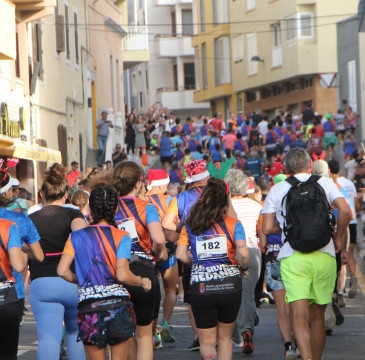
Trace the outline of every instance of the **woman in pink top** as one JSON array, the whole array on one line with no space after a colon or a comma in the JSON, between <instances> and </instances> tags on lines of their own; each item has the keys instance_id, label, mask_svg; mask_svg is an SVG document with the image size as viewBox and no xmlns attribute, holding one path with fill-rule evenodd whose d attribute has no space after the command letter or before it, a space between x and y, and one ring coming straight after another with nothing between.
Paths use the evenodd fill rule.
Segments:
<instances>
[{"instance_id":1,"label":"woman in pink top","mask_svg":"<svg viewBox=\"0 0 365 360\"><path fill-rule=\"evenodd\" d=\"M224 135L223 138L224 148L228 159L230 159L232 152L233 146L234 148L234 143L237 139L236 136L231 128L229 128L228 133L229 134Z\"/></svg>"},{"instance_id":2,"label":"woman in pink top","mask_svg":"<svg viewBox=\"0 0 365 360\"><path fill-rule=\"evenodd\" d=\"M249 189L249 179L241 170L231 169L227 173L225 180L230 188L232 199L232 204L235 211L244 228L246 236L246 242L249 252L248 276L242 279L242 283L243 287L241 307L237 319L233 335L233 339L242 343L242 336L243 340L242 352L246 354L251 354L254 350L252 336L254 332L256 308L254 293L256 284L259 278L261 269L261 252L258 244L257 227L259 215L262 209L262 205L256 201L247 197L247 193L254 192L254 187Z\"/></svg>"}]
</instances>

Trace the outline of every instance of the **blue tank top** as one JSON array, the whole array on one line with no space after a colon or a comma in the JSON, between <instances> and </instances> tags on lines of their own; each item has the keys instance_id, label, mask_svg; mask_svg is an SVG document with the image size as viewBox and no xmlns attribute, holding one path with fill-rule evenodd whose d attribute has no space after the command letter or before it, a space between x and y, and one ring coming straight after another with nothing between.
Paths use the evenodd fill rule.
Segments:
<instances>
[{"instance_id":1,"label":"blue tank top","mask_svg":"<svg viewBox=\"0 0 365 360\"><path fill-rule=\"evenodd\" d=\"M160 152L160 156L163 157L168 157L172 156L172 150L171 152L172 146L169 137L163 136L165 137L161 137L160 142L160 148L161 148Z\"/></svg>"},{"instance_id":2,"label":"blue tank top","mask_svg":"<svg viewBox=\"0 0 365 360\"><path fill-rule=\"evenodd\" d=\"M213 163L214 162L222 162L222 158L219 150L214 150L212 156Z\"/></svg>"},{"instance_id":3,"label":"blue tank top","mask_svg":"<svg viewBox=\"0 0 365 360\"><path fill-rule=\"evenodd\" d=\"M345 155L348 155L354 152L355 150L356 152L356 149L354 141L352 141L346 140L345 143L345 149L344 151Z\"/></svg>"},{"instance_id":4,"label":"blue tank top","mask_svg":"<svg viewBox=\"0 0 365 360\"><path fill-rule=\"evenodd\" d=\"M192 151L196 151L197 146L195 141L193 140L189 140L188 145L189 149Z\"/></svg>"},{"instance_id":5,"label":"blue tank top","mask_svg":"<svg viewBox=\"0 0 365 360\"><path fill-rule=\"evenodd\" d=\"M209 153L211 153L215 150L215 146L219 141L219 139L215 137L213 139L212 137L209 141Z\"/></svg>"},{"instance_id":6,"label":"blue tank top","mask_svg":"<svg viewBox=\"0 0 365 360\"><path fill-rule=\"evenodd\" d=\"M276 141L273 135L271 135L273 134L269 132L265 135L267 136L266 141L266 145L275 144L276 142Z\"/></svg>"},{"instance_id":7,"label":"blue tank top","mask_svg":"<svg viewBox=\"0 0 365 360\"><path fill-rule=\"evenodd\" d=\"M323 128L325 133L332 132L333 132L333 130L332 123L329 121L328 121L323 124Z\"/></svg>"}]
</instances>

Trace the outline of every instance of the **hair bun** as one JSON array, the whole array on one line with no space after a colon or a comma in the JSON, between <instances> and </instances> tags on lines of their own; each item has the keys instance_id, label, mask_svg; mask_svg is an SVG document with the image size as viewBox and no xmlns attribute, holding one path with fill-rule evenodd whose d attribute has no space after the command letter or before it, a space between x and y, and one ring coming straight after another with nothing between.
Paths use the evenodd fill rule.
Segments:
<instances>
[{"instance_id":1,"label":"hair bun","mask_svg":"<svg viewBox=\"0 0 365 360\"><path fill-rule=\"evenodd\" d=\"M45 181L46 181L52 185L61 185L64 183L65 179L65 174L66 170L61 164L55 163L45 172Z\"/></svg>"}]
</instances>

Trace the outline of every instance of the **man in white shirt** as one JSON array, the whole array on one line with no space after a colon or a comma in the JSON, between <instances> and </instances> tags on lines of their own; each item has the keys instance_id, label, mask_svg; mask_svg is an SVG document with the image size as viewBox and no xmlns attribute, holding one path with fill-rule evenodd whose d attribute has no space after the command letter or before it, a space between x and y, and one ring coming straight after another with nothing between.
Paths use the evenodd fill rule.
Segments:
<instances>
[{"instance_id":1,"label":"man in white shirt","mask_svg":"<svg viewBox=\"0 0 365 360\"><path fill-rule=\"evenodd\" d=\"M285 242L278 256L278 260L281 260L281 273L286 292L286 300L290 305L293 322L294 334L303 360L320 360L325 344L325 315L326 304L331 303L336 277L336 267L335 252L346 249L347 227L352 216L351 209L338 188L331 179L321 177L318 183L324 190L330 204L338 209L337 230L334 239L321 249L310 253L303 253L295 250L290 246L289 242ZM286 180L275 185L268 194L262 211L263 217L262 231L267 235L283 232L285 210L281 202L292 186ZM307 152L300 148L294 148L287 153L285 161L288 174L296 177L299 181L304 182L311 176L312 163ZM343 260L347 262L347 253L343 252Z\"/></svg>"},{"instance_id":2,"label":"man in white shirt","mask_svg":"<svg viewBox=\"0 0 365 360\"><path fill-rule=\"evenodd\" d=\"M262 135L266 135L268 131L268 123L269 125L267 117L264 117L262 121L258 124L258 129Z\"/></svg>"}]
</instances>

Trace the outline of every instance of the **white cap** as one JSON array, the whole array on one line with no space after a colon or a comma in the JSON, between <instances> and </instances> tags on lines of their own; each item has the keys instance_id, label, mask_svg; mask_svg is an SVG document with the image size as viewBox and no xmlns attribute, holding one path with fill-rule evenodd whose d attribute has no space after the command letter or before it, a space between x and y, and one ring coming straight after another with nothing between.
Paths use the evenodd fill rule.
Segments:
<instances>
[{"instance_id":1,"label":"white cap","mask_svg":"<svg viewBox=\"0 0 365 360\"><path fill-rule=\"evenodd\" d=\"M10 177L9 181L4 187L0 188L0 194L2 194L9 190L12 186L19 186L19 182L16 178L12 178L9 173L6 175Z\"/></svg>"}]
</instances>

